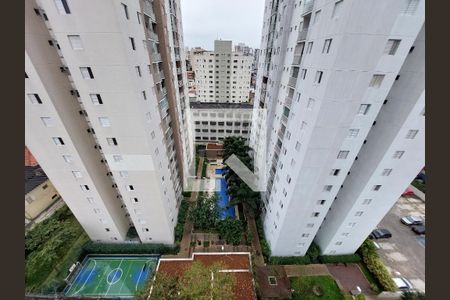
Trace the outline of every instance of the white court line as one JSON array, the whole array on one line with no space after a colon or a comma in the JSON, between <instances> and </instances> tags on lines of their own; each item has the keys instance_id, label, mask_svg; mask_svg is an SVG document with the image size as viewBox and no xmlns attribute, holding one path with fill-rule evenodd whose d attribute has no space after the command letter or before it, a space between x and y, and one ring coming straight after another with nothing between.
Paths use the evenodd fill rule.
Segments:
<instances>
[{"instance_id":1,"label":"white court line","mask_svg":"<svg viewBox=\"0 0 450 300\"><path fill-rule=\"evenodd\" d=\"M142 269L141 267L141 271L137 280L135 287L135 291L137 291L137 287L142 274ZM152 260L148 260L144 263L150 262ZM149 268L151 267L149 266L148 266Z\"/></svg>"},{"instance_id":2,"label":"white court line","mask_svg":"<svg viewBox=\"0 0 450 300\"><path fill-rule=\"evenodd\" d=\"M107 296L111 287L113 284L109 284L109 286L105 294L103 295L106 296ZM114 269L120 269L122 272L123 275L123 271L120 267L123 261L123 257L120 262L118 267Z\"/></svg>"},{"instance_id":3,"label":"white court line","mask_svg":"<svg viewBox=\"0 0 450 300\"><path fill-rule=\"evenodd\" d=\"M75 295L79 293L85 286L87 282L95 268L97 263L95 262L97 261L93 260L94 264L94 266L88 276L83 284L73 295ZM78 273L77 278L79 277L83 270L81 270L79 274ZM75 278L74 283L76 280Z\"/></svg>"},{"instance_id":4,"label":"white court line","mask_svg":"<svg viewBox=\"0 0 450 300\"><path fill-rule=\"evenodd\" d=\"M104 277L105 273L110 271L112 270L108 270L109 265L108 264L106 268L105 266L105 269L102 275L101 277L100 275L100 280L98 280L98 283L94 291L92 292L95 294L99 294L97 293L96 292L101 282L101 279Z\"/></svg>"}]
</instances>

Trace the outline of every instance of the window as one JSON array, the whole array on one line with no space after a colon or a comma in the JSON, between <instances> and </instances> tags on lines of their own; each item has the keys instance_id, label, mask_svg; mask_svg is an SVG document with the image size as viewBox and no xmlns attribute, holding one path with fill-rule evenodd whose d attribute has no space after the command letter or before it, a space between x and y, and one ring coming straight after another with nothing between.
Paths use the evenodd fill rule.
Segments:
<instances>
[{"instance_id":1,"label":"window","mask_svg":"<svg viewBox=\"0 0 450 300\"><path fill-rule=\"evenodd\" d=\"M323 50L322 48L322 53L329 53L332 40L333 39L327 39L324 41Z\"/></svg>"},{"instance_id":2,"label":"window","mask_svg":"<svg viewBox=\"0 0 450 300\"><path fill-rule=\"evenodd\" d=\"M317 205L324 205L326 202L326 200L318 200L317 203Z\"/></svg>"},{"instance_id":3,"label":"window","mask_svg":"<svg viewBox=\"0 0 450 300\"><path fill-rule=\"evenodd\" d=\"M100 95L101 94L90 94L90 96L91 100L94 105L99 105L103 104L102 99Z\"/></svg>"},{"instance_id":4,"label":"window","mask_svg":"<svg viewBox=\"0 0 450 300\"><path fill-rule=\"evenodd\" d=\"M144 91L142 91L142 96L145 101L147 99L146 94L146 92Z\"/></svg>"},{"instance_id":5,"label":"window","mask_svg":"<svg viewBox=\"0 0 450 300\"><path fill-rule=\"evenodd\" d=\"M377 75L373 75L372 79L369 85L369 87L379 88L380 87L383 80L385 76L386 75L382 75L378 74Z\"/></svg>"},{"instance_id":6,"label":"window","mask_svg":"<svg viewBox=\"0 0 450 300\"><path fill-rule=\"evenodd\" d=\"M119 173L120 177L124 178L128 178L129 174L128 171L119 171Z\"/></svg>"},{"instance_id":7,"label":"window","mask_svg":"<svg viewBox=\"0 0 450 300\"><path fill-rule=\"evenodd\" d=\"M356 222L351 222L347 225L350 227L354 227L356 224Z\"/></svg>"},{"instance_id":8,"label":"window","mask_svg":"<svg viewBox=\"0 0 450 300\"><path fill-rule=\"evenodd\" d=\"M44 126L48 127L52 127L54 126L54 122L52 118L50 117L41 117L41 121L43 122Z\"/></svg>"},{"instance_id":9,"label":"window","mask_svg":"<svg viewBox=\"0 0 450 300\"><path fill-rule=\"evenodd\" d=\"M342 241L339 241L334 244L339 246L340 245L342 245Z\"/></svg>"},{"instance_id":10,"label":"window","mask_svg":"<svg viewBox=\"0 0 450 300\"><path fill-rule=\"evenodd\" d=\"M78 179L78 178L82 178L82 173L79 171L72 171L73 176Z\"/></svg>"},{"instance_id":11,"label":"window","mask_svg":"<svg viewBox=\"0 0 450 300\"><path fill-rule=\"evenodd\" d=\"M408 139L414 139L416 136L418 132L418 130L409 130L405 138Z\"/></svg>"},{"instance_id":12,"label":"window","mask_svg":"<svg viewBox=\"0 0 450 300\"><path fill-rule=\"evenodd\" d=\"M347 137L350 138L356 138L358 135L360 130L358 129L349 129L349 132Z\"/></svg>"},{"instance_id":13,"label":"window","mask_svg":"<svg viewBox=\"0 0 450 300\"><path fill-rule=\"evenodd\" d=\"M336 2L335 1L334 10L333 8L332 18L340 17L339 16L342 9L343 0L341 0Z\"/></svg>"},{"instance_id":14,"label":"window","mask_svg":"<svg viewBox=\"0 0 450 300\"><path fill-rule=\"evenodd\" d=\"M54 143L57 145L64 145L64 142L62 138L60 137L54 137L52 138Z\"/></svg>"},{"instance_id":15,"label":"window","mask_svg":"<svg viewBox=\"0 0 450 300\"><path fill-rule=\"evenodd\" d=\"M310 234L304 233L305 234L301 234L303 235L300 237L305 238L309 237Z\"/></svg>"},{"instance_id":16,"label":"window","mask_svg":"<svg viewBox=\"0 0 450 300\"><path fill-rule=\"evenodd\" d=\"M331 185L325 185L323 189L323 191L328 192L330 192L331 191L333 186Z\"/></svg>"},{"instance_id":17,"label":"window","mask_svg":"<svg viewBox=\"0 0 450 300\"><path fill-rule=\"evenodd\" d=\"M70 155L63 155L63 159L64 159L66 163L72 163L73 161L73 157Z\"/></svg>"},{"instance_id":18,"label":"window","mask_svg":"<svg viewBox=\"0 0 450 300\"><path fill-rule=\"evenodd\" d=\"M134 203L138 203L139 202L138 198L134 197L132 199L131 197L131 202Z\"/></svg>"},{"instance_id":19,"label":"window","mask_svg":"<svg viewBox=\"0 0 450 300\"><path fill-rule=\"evenodd\" d=\"M319 217L320 213L318 212L313 212L312 215L312 217Z\"/></svg>"},{"instance_id":20,"label":"window","mask_svg":"<svg viewBox=\"0 0 450 300\"><path fill-rule=\"evenodd\" d=\"M317 10L319 11L316 11L314 16L314 20L313 24L317 24L320 19L321 11L322 10Z\"/></svg>"},{"instance_id":21,"label":"window","mask_svg":"<svg viewBox=\"0 0 450 300\"><path fill-rule=\"evenodd\" d=\"M81 41L80 35L68 35L68 38L70 43L73 50L82 50L84 49Z\"/></svg>"},{"instance_id":22,"label":"window","mask_svg":"<svg viewBox=\"0 0 450 300\"><path fill-rule=\"evenodd\" d=\"M135 50L136 50L135 45L134 38L133 37L129 37L129 38L131 45L132 49Z\"/></svg>"},{"instance_id":23,"label":"window","mask_svg":"<svg viewBox=\"0 0 450 300\"><path fill-rule=\"evenodd\" d=\"M114 162L119 162L123 160L123 157L120 155L113 155L113 158Z\"/></svg>"},{"instance_id":24,"label":"window","mask_svg":"<svg viewBox=\"0 0 450 300\"><path fill-rule=\"evenodd\" d=\"M64 15L69 14L71 13L66 0L54 0L56 7L59 13L60 14Z\"/></svg>"},{"instance_id":25,"label":"window","mask_svg":"<svg viewBox=\"0 0 450 300\"><path fill-rule=\"evenodd\" d=\"M96 203L95 202L93 197L88 197L86 198L88 202L88 203L92 204Z\"/></svg>"},{"instance_id":26,"label":"window","mask_svg":"<svg viewBox=\"0 0 450 300\"><path fill-rule=\"evenodd\" d=\"M362 216L363 212L364 211L357 211L355 214L355 216Z\"/></svg>"},{"instance_id":27,"label":"window","mask_svg":"<svg viewBox=\"0 0 450 300\"><path fill-rule=\"evenodd\" d=\"M80 186L83 191L89 191L89 189L88 185L82 185Z\"/></svg>"},{"instance_id":28,"label":"window","mask_svg":"<svg viewBox=\"0 0 450 300\"><path fill-rule=\"evenodd\" d=\"M27 94L27 95L29 99L32 104L42 104L42 102L38 94Z\"/></svg>"},{"instance_id":29,"label":"window","mask_svg":"<svg viewBox=\"0 0 450 300\"><path fill-rule=\"evenodd\" d=\"M106 138L107 142L109 146L117 146L118 144L116 138Z\"/></svg>"},{"instance_id":30,"label":"window","mask_svg":"<svg viewBox=\"0 0 450 300\"><path fill-rule=\"evenodd\" d=\"M405 152L406 151L395 151L394 155L393 156L394 159L400 159L403 155Z\"/></svg>"},{"instance_id":31,"label":"window","mask_svg":"<svg viewBox=\"0 0 450 300\"><path fill-rule=\"evenodd\" d=\"M368 112L371 106L371 104L361 104L360 106L357 114L360 115L366 115Z\"/></svg>"},{"instance_id":32,"label":"window","mask_svg":"<svg viewBox=\"0 0 450 300\"><path fill-rule=\"evenodd\" d=\"M305 226L308 228L313 228L314 227L314 223L309 223Z\"/></svg>"},{"instance_id":33,"label":"window","mask_svg":"<svg viewBox=\"0 0 450 300\"><path fill-rule=\"evenodd\" d=\"M141 73L140 66L135 66L135 69L138 77L142 77Z\"/></svg>"},{"instance_id":34,"label":"window","mask_svg":"<svg viewBox=\"0 0 450 300\"><path fill-rule=\"evenodd\" d=\"M307 69L302 69L301 72L301 77L304 81L305 80L307 72Z\"/></svg>"},{"instance_id":35,"label":"window","mask_svg":"<svg viewBox=\"0 0 450 300\"><path fill-rule=\"evenodd\" d=\"M312 52L313 42L308 42L307 49L306 53L309 54Z\"/></svg>"},{"instance_id":36,"label":"window","mask_svg":"<svg viewBox=\"0 0 450 300\"><path fill-rule=\"evenodd\" d=\"M331 174L330 175L334 176L338 176L338 175L340 171L340 169L332 169Z\"/></svg>"},{"instance_id":37,"label":"window","mask_svg":"<svg viewBox=\"0 0 450 300\"><path fill-rule=\"evenodd\" d=\"M300 151L301 145L297 140L295 147L295 150L298 151Z\"/></svg>"},{"instance_id":38,"label":"window","mask_svg":"<svg viewBox=\"0 0 450 300\"><path fill-rule=\"evenodd\" d=\"M321 81L323 73L323 71L317 71L316 73L315 80L314 82L319 84Z\"/></svg>"},{"instance_id":39,"label":"window","mask_svg":"<svg viewBox=\"0 0 450 300\"><path fill-rule=\"evenodd\" d=\"M100 117L98 118L101 126L104 127L111 127L111 125L110 121L108 117Z\"/></svg>"},{"instance_id":40,"label":"window","mask_svg":"<svg viewBox=\"0 0 450 300\"><path fill-rule=\"evenodd\" d=\"M349 151L339 151L337 158L338 159L346 159L349 153Z\"/></svg>"},{"instance_id":41,"label":"window","mask_svg":"<svg viewBox=\"0 0 450 300\"><path fill-rule=\"evenodd\" d=\"M128 10L127 5L126 5L123 3L121 3L122 6L124 10L124 12L126 19L129 19Z\"/></svg>"},{"instance_id":42,"label":"window","mask_svg":"<svg viewBox=\"0 0 450 300\"><path fill-rule=\"evenodd\" d=\"M369 205L372 201L372 199L364 199L362 203L364 205Z\"/></svg>"},{"instance_id":43,"label":"window","mask_svg":"<svg viewBox=\"0 0 450 300\"><path fill-rule=\"evenodd\" d=\"M393 39L389 39L386 45L384 52L384 54L392 55L396 55L395 54L399 46L401 40Z\"/></svg>"},{"instance_id":44,"label":"window","mask_svg":"<svg viewBox=\"0 0 450 300\"><path fill-rule=\"evenodd\" d=\"M381 175L382 176L389 176L391 174L392 170L393 169L384 169Z\"/></svg>"},{"instance_id":45,"label":"window","mask_svg":"<svg viewBox=\"0 0 450 300\"><path fill-rule=\"evenodd\" d=\"M381 185L374 185L372 189L374 191L379 191L381 189Z\"/></svg>"},{"instance_id":46,"label":"window","mask_svg":"<svg viewBox=\"0 0 450 300\"><path fill-rule=\"evenodd\" d=\"M126 187L127 191L134 191L134 186L132 185L127 185Z\"/></svg>"},{"instance_id":47,"label":"window","mask_svg":"<svg viewBox=\"0 0 450 300\"><path fill-rule=\"evenodd\" d=\"M83 78L86 79L93 79L94 77L94 76L90 67L80 67L80 70Z\"/></svg>"}]
</instances>

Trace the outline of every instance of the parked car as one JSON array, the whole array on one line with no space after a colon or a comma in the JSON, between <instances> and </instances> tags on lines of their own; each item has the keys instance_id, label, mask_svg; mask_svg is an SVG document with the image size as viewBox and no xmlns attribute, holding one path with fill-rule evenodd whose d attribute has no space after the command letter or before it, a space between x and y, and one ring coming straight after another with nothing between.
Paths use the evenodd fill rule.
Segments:
<instances>
[{"instance_id":1,"label":"parked car","mask_svg":"<svg viewBox=\"0 0 450 300\"><path fill-rule=\"evenodd\" d=\"M392 234L386 229L376 229L372 231L372 232L369 236L370 239L376 239L387 238L391 238L392 236Z\"/></svg>"},{"instance_id":2,"label":"parked car","mask_svg":"<svg viewBox=\"0 0 450 300\"><path fill-rule=\"evenodd\" d=\"M425 225L415 225L411 227L412 231L416 233L417 234L422 235L420 234L425 234Z\"/></svg>"},{"instance_id":3,"label":"parked car","mask_svg":"<svg viewBox=\"0 0 450 300\"><path fill-rule=\"evenodd\" d=\"M401 222L404 224L409 226L414 225L423 225L423 221L420 217L416 216L408 216L401 218Z\"/></svg>"},{"instance_id":4,"label":"parked car","mask_svg":"<svg viewBox=\"0 0 450 300\"><path fill-rule=\"evenodd\" d=\"M392 278L395 284L399 290L408 290L413 289L411 282L409 282L406 278L402 277L394 277L396 278Z\"/></svg>"}]
</instances>

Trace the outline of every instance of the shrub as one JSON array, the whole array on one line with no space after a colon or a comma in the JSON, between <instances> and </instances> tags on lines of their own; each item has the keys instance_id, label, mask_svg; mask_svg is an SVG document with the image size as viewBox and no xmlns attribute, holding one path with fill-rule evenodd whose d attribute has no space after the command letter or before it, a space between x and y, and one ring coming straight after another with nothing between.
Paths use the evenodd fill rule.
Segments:
<instances>
[{"instance_id":1,"label":"shrub","mask_svg":"<svg viewBox=\"0 0 450 300\"><path fill-rule=\"evenodd\" d=\"M397 290L396 286L391 277L388 271L380 259L377 252L375 247L370 240L366 240L357 251L360 253L367 268L376 278L382 287L387 291L395 291Z\"/></svg>"},{"instance_id":2,"label":"shrub","mask_svg":"<svg viewBox=\"0 0 450 300\"><path fill-rule=\"evenodd\" d=\"M235 245L239 245L241 241L243 236L244 228L243 224L241 220L233 219L229 217L228 217L223 220L219 221L217 226L219 233L222 238L224 238L227 243Z\"/></svg>"},{"instance_id":3,"label":"shrub","mask_svg":"<svg viewBox=\"0 0 450 300\"><path fill-rule=\"evenodd\" d=\"M303 265L310 264L311 262L310 257L305 255L306 256L287 256L283 257L271 256L269 260L269 264L278 265L294 265L292 264Z\"/></svg>"},{"instance_id":4,"label":"shrub","mask_svg":"<svg viewBox=\"0 0 450 300\"><path fill-rule=\"evenodd\" d=\"M191 196L191 191L183 191L182 193L183 197L188 198L192 197Z\"/></svg>"},{"instance_id":5,"label":"shrub","mask_svg":"<svg viewBox=\"0 0 450 300\"><path fill-rule=\"evenodd\" d=\"M143 244L121 243L100 243L89 241L83 248L86 254L162 254L177 254L179 250L177 246L171 246L163 244Z\"/></svg>"},{"instance_id":6,"label":"shrub","mask_svg":"<svg viewBox=\"0 0 450 300\"><path fill-rule=\"evenodd\" d=\"M195 229L204 230L210 230L216 228L219 216L219 208L217 204L217 197L216 192L210 196L203 194L199 195L196 202L195 206L190 209L188 215L189 215L189 219L193 224Z\"/></svg>"},{"instance_id":7,"label":"shrub","mask_svg":"<svg viewBox=\"0 0 450 300\"><path fill-rule=\"evenodd\" d=\"M204 241L203 244L204 247L209 247L210 246L210 242L208 241Z\"/></svg>"},{"instance_id":8,"label":"shrub","mask_svg":"<svg viewBox=\"0 0 450 300\"><path fill-rule=\"evenodd\" d=\"M324 255L319 257L320 262L325 264L328 263L358 263L362 261L360 256L357 254L352 254L348 255Z\"/></svg>"},{"instance_id":9,"label":"shrub","mask_svg":"<svg viewBox=\"0 0 450 300\"><path fill-rule=\"evenodd\" d=\"M262 254L265 260L268 260L270 258L271 254L270 246L269 245L265 239L260 239L260 242Z\"/></svg>"},{"instance_id":10,"label":"shrub","mask_svg":"<svg viewBox=\"0 0 450 300\"><path fill-rule=\"evenodd\" d=\"M421 292L417 291L404 291L401 296L400 300L425 300L425 294Z\"/></svg>"},{"instance_id":11,"label":"shrub","mask_svg":"<svg viewBox=\"0 0 450 300\"><path fill-rule=\"evenodd\" d=\"M307 255L310 259L311 263L319 263L319 256L321 251L318 245L317 245L313 242L312 242L306 253L306 257Z\"/></svg>"},{"instance_id":12,"label":"shrub","mask_svg":"<svg viewBox=\"0 0 450 300\"><path fill-rule=\"evenodd\" d=\"M183 200L180 205L180 206L178 214L177 224L175 228L175 240L176 242L180 242L183 236L184 228L185 221L187 216L189 206L186 200Z\"/></svg>"}]
</instances>

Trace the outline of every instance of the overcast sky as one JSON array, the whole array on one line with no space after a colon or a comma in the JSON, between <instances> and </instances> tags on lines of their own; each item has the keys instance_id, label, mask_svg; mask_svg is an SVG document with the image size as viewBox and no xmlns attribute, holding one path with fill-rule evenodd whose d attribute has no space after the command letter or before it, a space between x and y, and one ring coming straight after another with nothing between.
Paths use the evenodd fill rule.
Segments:
<instances>
[{"instance_id":1,"label":"overcast sky","mask_svg":"<svg viewBox=\"0 0 450 300\"><path fill-rule=\"evenodd\" d=\"M218 38L225 40L233 40L233 46L241 41L253 48L259 48L260 46L264 7L264 0L180 0L182 16L184 39L185 46L192 47L200 46L208 50L213 50L214 40Z\"/></svg>"}]
</instances>

